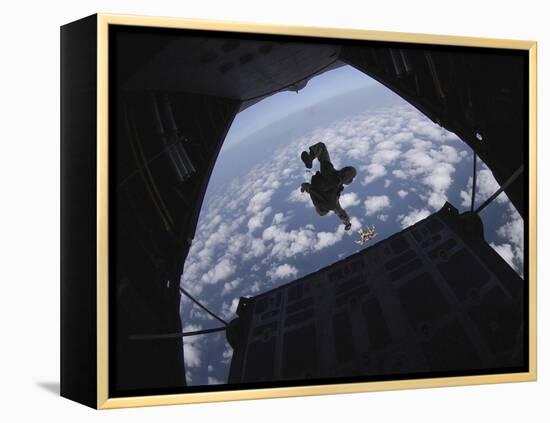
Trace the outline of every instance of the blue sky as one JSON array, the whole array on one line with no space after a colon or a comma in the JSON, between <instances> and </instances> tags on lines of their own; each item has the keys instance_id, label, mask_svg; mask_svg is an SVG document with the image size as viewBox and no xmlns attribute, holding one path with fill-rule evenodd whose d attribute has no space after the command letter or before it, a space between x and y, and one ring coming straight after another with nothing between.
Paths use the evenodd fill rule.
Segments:
<instances>
[{"instance_id":1,"label":"blue sky","mask_svg":"<svg viewBox=\"0 0 550 423\"><path fill-rule=\"evenodd\" d=\"M232 147L252 134L274 122L303 109L343 93L363 88L375 84L374 80L350 66L343 66L337 69L326 72L310 80L304 88L298 92L286 91L275 94L244 110L237 115L226 137L224 148Z\"/></svg>"}]
</instances>

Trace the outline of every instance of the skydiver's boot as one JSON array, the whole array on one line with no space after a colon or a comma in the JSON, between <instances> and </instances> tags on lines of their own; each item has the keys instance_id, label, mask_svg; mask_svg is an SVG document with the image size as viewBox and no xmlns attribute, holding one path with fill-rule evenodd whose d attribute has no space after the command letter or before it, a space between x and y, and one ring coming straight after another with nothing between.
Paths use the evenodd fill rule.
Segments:
<instances>
[{"instance_id":1,"label":"skydiver's boot","mask_svg":"<svg viewBox=\"0 0 550 423\"><path fill-rule=\"evenodd\" d=\"M314 157L313 155L305 151L304 150L301 154L301 159L304 163L306 167L306 168L310 169L312 168L312 164Z\"/></svg>"}]
</instances>

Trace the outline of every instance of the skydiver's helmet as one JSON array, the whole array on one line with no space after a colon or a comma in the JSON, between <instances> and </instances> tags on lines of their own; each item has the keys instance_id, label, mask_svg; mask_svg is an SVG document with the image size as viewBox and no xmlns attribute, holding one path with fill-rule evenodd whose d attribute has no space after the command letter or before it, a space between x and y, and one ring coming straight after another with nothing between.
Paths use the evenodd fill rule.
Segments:
<instances>
[{"instance_id":1,"label":"skydiver's helmet","mask_svg":"<svg viewBox=\"0 0 550 423\"><path fill-rule=\"evenodd\" d=\"M350 166L346 166L339 171L340 175L340 179L343 184L348 185L352 183L357 173L356 169L354 167Z\"/></svg>"}]
</instances>

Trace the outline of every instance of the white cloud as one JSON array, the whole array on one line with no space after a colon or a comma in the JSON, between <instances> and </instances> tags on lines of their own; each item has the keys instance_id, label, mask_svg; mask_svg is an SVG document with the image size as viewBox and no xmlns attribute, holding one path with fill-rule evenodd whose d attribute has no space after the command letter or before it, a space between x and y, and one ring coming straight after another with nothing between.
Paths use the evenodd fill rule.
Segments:
<instances>
[{"instance_id":1,"label":"white cloud","mask_svg":"<svg viewBox=\"0 0 550 423\"><path fill-rule=\"evenodd\" d=\"M222 217L220 214L216 214L213 218L211 218L209 222L205 225L205 229L209 230L217 225L222 222Z\"/></svg>"},{"instance_id":2,"label":"white cloud","mask_svg":"<svg viewBox=\"0 0 550 423\"><path fill-rule=\"evenodd\" d=\"M351 146L347 151L348 157L358 160L363 160L367 158L370 149L370 145L367 139L362 138L357 142L353 142Z\"/></svg>"},{"instance_id":3,"label":"white cloud","mask_svg":"<svg viewBox=\"0 0 550 423\"><path fill-rule=\"evenodd\" d=\"M397 170L393 170L392 173L394 176L400 179L406 179L407 177L407 175L403 170L399 169L395 169Z\"/></svg>"},{"instance_id":4,"label":"white cloud","mask_svg":"<svg viewBox=\"0 0 550 423\"><path fill-rule=\"evenodd\" d=\"M258 293L262 290L262 284L257 279L255 282L250 285L246 285L245 291L243 291L243 296L251 296Z\"/></svg>"},{"instance_id":5,"label":"white cloud","mask_svg":"<svg viewBox=\"0 0 550 423\"><path fill-rule=\"evenodd\" d=\"M378 151L374 154L372 158L373 162L380 164L386 165L391 163L392 162L398 157L399 157L401 153L399 150L394 149L392 150L382 150Z\"/></svg>"},{"instance_id":6,"label":"white cloud","mask_svg":"<svg viewBox=\"0 0 550 423\"><path fill-rule=\"evenodd\" d=\"M212 321L213 317L191 304L190 300L183 296L181 298L180 304L189 301L189 307L186 318L185 313L180 312L180 316L182 316L183 321L187 321L195 323L199 321ZM207 303L202 298L200 302L207 306Z\"/></svg>"},{"instance_id":7,"label":"white cloud","mask_svg":"<svg viewBox=\"0 0 550 423\"><path fill-rule=\"evenodd\" d=\"M475 207L480 205L500 188L491 171L483 164L483 168L477 172L476 180ZM465 190L461 190L460 195L463 200L461 204L464 207L471 207L471 195L473 182L473 178L471 176L468 180L467 186ZM502 204L508 201L507 195L503 192L496 198L496 201Z\"/></svg>"},{"instance_id":8,"label":"white cloud","mask_svg":"<svg viewBox=\"0 0 550 423\"><path fill-rule=\"evenodd\" d=\"M222 354L222 363L227 364L230 362L233 354L233 350L229 344L227 342L225 345L225 348Z\"/></svg>"},{"instance_id":9,"label":"white cloud","mask_svg":"<svg viewBox=\"0 0 550 423\"><path fill-rule=\"evenodd\" d=\"M225 383L211 376L208 376L208 385L218 384L222 384Z\"/></svg>"},{"instance_id":10,"label":"white cloud","mask_svg":"<svg viewBox=\"0 0 550 423\"><path fill-rule=\"evenodd\" d=\"M513 210L510 213L510 221L498 229L497 232L501 237L509 239L513 244L523 247L524 231L523 220L517 211Z\"/></svg>"},{"instance_id":11,"label":"white cloud","mask_svg":"<svg viewBox=\"0 0 550 423\"><path fill-rule=\"evenodd\" d=\"M282 259L286 257L291 257L298 254L306 253L312 251L316 237L314 230L307 227L303 227L296 230L286 231L286 225L279 226L273 225L263 230L262 238L264 242L268 242L271 247L270 256Z\"/></svg>"},{"instance_id":12,"label":"white cloud","mask_svg":"<svg viewBox=\"0 0 550 423\"><path fill-rule=\"evenodd\" d=\"M265 244L261 238L255 238L250 241L247 250L242 253L244 253L242 257L244 261L254 258L260 257L267 251Z\"/></svg>"},{"instance_id":13,"label":"white cloud","mask_svg":"<svg viewBox=\"0 0 550 423\"><path fill-rule=\"evenodd\" d=\"M272 207L266 207L265 209L259 212L249 219L248 224L247 223L249 232L253 232L257 229L262 228L265 217L269 215L272 211Z\"/></svg>"},{"instance_id":14,"label":"white cloud","mask_svg":"<svg viewBox=\"0 0 550 423\"><path fill-rule=\"evenodd\" d=\"M431 208L436 209L441 208L447 199L447 191L450 187L453 181L452 175L455 173L455 164L459 163L463 158L453 146L445 145L434 145L435 142L441 142L441 139L430 139L430 141L423 139L415 139L411 142L412 147L402 154L400 163L401 167L392 172L395 177L402 179L420 179L422 191L419 192L420 198L424 199ZM444 140L453 140L457 137L449 137ZM437 133L441 135L439 128L433 134ZM423 130L420 131L426 134L431 132Z\"/></svg>"},{"instance_id":15,"label":"white cloud","mask_svg":"<svg viewBox=\"0 0 550 423\"><path fill-rule=\"evenodd\" d=\"M491 247L513 268L515 268L514 259L514 253L511 245L507 243L497 245L493 243L490 243Z\"/></svg>"},{"instance_id":16,"label":"white cloud","mask_svg":"<svg viewBox=\"0 0 550 423\"><path fill-rule=\"evenodd\" d=\"M383 141L376 144L376 149L377 151L386 150L395 150L397 146L397 144L392 140L385 140L387 141Z\"/></svg>"},{"instance_id":17,"label":"white cloud","mask_svg":"<svg viewBox=\"0 0 550 423\"><path fill-rule=\"evenodd\" d=\"M280 212L278 213L276 213L273 218L272 223L276 224L280 224L283 223L289 219L289 217L284 215L284 213Z\"/></svg>"},{"instance_id":18,"label":"white cloud","mask_svg":"<svg viewBox=\"0 0 550 423\"><path fill-rule=\"evenodd\" d=\"M201 358L202 354L200 343L201 344L202 340L200 336L189 336L183 338L184 358L186 368L197 368L201 366L202 360ZM190 324L183 327L182 330L184 332L191 332L201 330L203 327L200 325Z\"/></svg>"},{"instance_id":19,"label":"white cloud","mask_svg":"<svg viewBox=\"0 0 550 423\"><path fill-rule=\"evenodd\" d=\"M377 216L378 219L383 222L387 221L389 217L387 214L381 214Z\"/></svg>"},{"instance_id":20,"label":"white cloud","mask_svg":"<svg viewBox=\"0 0 550 423\"><path fill-rule=\"evenodd\" d=\"M281 279L287 279L296 276L298 273L298 269L294 266L285 263L267 271L266 274L271 280L271 281L275 281Z\"/></svg>"},{"instance_id":21,"label":"white cloud","mask_svg":"<svg viewBox=\"0 0 550 423\"><path fill-rule=\"evenodd\" d=\"M331 246L339 242L342 238L345 232L344 226L340 225L336 232L321 232L317 233L317 242L315 246L315 250L320 250Z\"/></svg>"},{"instance_id":22,"label":"white cloud","mask_svg":"<svg viewBox=\"0 0 550 423\"><path fill-rule=\"evenodd\" d=\"M405 198L408 194L408 192L404 190L399 190L397 193L398 195L401 199Z\"/></svg>"},{"instance_id":23,"label":"white cloud","mask_svg":"<svg viewBox=\"0 0 550 423\"><path fill-rule=\"evenodd\" d=\"M224 258L215 265L213 269L204 274L201 279L202 282L208 284L215 284L227 278L233 274L236 269L236 265L229 259Z\"/></svg>"},{"instance_id":24,"label":"white cloud","mask_svg":"<svg viewBox=\"0 0 550 423\"><path fill-rule=\"evenodd\" d=\"M470 187L469 191L461 190L460 192L460 196L462 199L462 203L460 204L464 207L466 207L470 208L471 206L471 186L473 185L472 180L472 178L469 178L468 186Z\"/></svg>"},{"instance_id":25,"label":"white cloud","mask_svg":"<svg viewBox=\"0 0 550 423\"><path fill-rule=\"evenodd\" d=\"M287 199L289 201L294 203L299 202L304 203L309 206L313 207L311 198L309 194L305 192L301 192L301 188L299 187L294 190L291 193Z\"/></svg>"},{"instance_id":26,"label":"white cloud","mask_svg":"<svg viewBox=\"0 0 550 423\"><path fill-rule=\"evenodd\" d=\"M434 209L437 210L441 209L447 200L447 198L445 194L439 191L434 191L429 194L428 199L428 205Z\"/></svg>"},{"instance_id":27,"label":"white cloud","mask_svg":"<svg viewBox=\"0 0 550 423\"><path fill-rule=\"evenodd\" d=\"M417 137L438 141L443 141L448 139L447 135L447 131L435 125L431 122L426 119L417 113L417 117L410 120L408 127L409 130L412 130Z\"/></svg>"},{"instance_id":28,"label":"white cloud","mask_svg":"<svg viewBox=\"0 0 550 423\"><path fill-rule=\"evenodd\" d=\"M235 289L241 284L242 280L242 278L237 278L224 284L222 292L222 296L226 295L231 292Z\"/></svg>"},{"instance_id":29,"label":"white cloud","mask_svg":"<svg viewBox=\"0 0 550 423\"><path fill-rule=\"evenodd\" d=\"M404 127L399 130L401 131L390 137L389 141L393 143L394 145L412 141L415 135L411 132L405 127Z\"/></svg>"},{"instance_id":30,"label":"white cloud","mask_svg":"<svg viewBox=\"0 0 550 423\"><path fill-rule=\"evenodd\" d=\"M423 219L429 216L430 214L429 210L424 209L418 210L420 209L413 209L409 214L405 215L399 215L397 221L399 221L403 229L413 225Z\"/></svg>"},{"instance_id":31,"label":"white cloud","mask_svg":"<svg viewBox=\"0 0 550 423\"><path fill-rule=\"evenodd\" d=\"M429 173L423 180L423 182L437 192L443 192L447 190L453 181L451 176L455 170L453 166L447 163L439 163L433 167Z\"/></svg>"},{"instance_id":32,"label":"white cloud","mask_svg":"<svg viewBox=\"0 0 550 423\"><path fill-rule=\"evenodd\" d=\"M513 253L513 257L510 265L523 277L524 257L524 223L522 218L509 201L505 218L507 221L497 231L497 235L504 241L503 244L508 245ZM500 252L504 251L501 247L500 251L497 249L500 255L504 257Z\"/></svg>"},{"instance_id":33,"label":"white cloud","mask_svg":"<svg viewBox=\"0 0 550 423\"><path fill-rule=\"evenodd\" d=\"M364 203L366 211L366 215L369 216L374 214L386 208L390 207L390 201L389 197L385 195L379 196L368 196Z\"/></svg>"},{"instance_id":34,"label":"white cloud","mask_svg":"<svg viewBox=\"0 0 550 423\"><path fill-rule=\"evenodd\" d=\"M455 148L451 146L447 145L442 145L439 150L434 152L434 156L437 160L442 161L448 163L459 163L464 156L459 154Z\"/></svg>"},{"instance_id":35,"label":"white cloud","mask_svg":"<svg viewBox=\"0 0 550 423\"><path fill-rule=\"evenodd\" d=\"M247 212L250 213L256 214L265 208L271 199L271 198L275 190L269 190L265 191L261 191L254 194L250 200L247 208Z\"/></svg>"},{"instance_id":36,"label":"white cloud","mask_svg":"<svg viewBox=\"0 0 550 423\"><path fill-rule=\"evenodd\" d=\"M352 192L348 193L346 193L340 196L340 203L341 207L345 209L351 207L356 206L360 204L360 201L356 193Z\"/></svg>"},{"instance_id":37,"label":"white cloud","mask_svg":"<svg viewBox=\"0 0 550 423\"><path fill-rule=\"evenodd\" d=\"M224 319L228 320L233 318L237 309L240 299L240 297L236 297L231 300L231 302L224 302L222 303L221 314Z\"/></svg>"},{"instance_id":38,"label":"white cloud","mask_svg":"<svg viewBox=\"0 0 550 423\"><path fill-rule=\"evenodd\" d=\"M360 168L367 173L363 181L363 185L366 185L379 178L387 174L385 167L379 163L373 163L364 167Z\"/></svg>"},{"instance_id":39,"label":"white cloud","mask_svg":"<svg viewBox=\"0 0 550 423\"><path fill-rule=\"evenodd\" d=\"M410 169L420 169L421 172L425 169L429 169L434 163L434 159L426 152L422 150L414 149L410 149L412 150L407 151L403 156L407 163Z\"/></svg>"}]
</instances>

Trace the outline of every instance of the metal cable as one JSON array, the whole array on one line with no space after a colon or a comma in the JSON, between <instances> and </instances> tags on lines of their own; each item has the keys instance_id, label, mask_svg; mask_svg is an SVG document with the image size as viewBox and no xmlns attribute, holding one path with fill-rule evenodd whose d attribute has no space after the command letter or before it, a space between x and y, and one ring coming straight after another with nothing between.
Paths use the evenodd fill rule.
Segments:
<instances>
[{"instance_id":1,"label":"metal cable","mask_svg":"<svg viewBox=\"0 0 550 423\"><path fill-rule=\"evenodd\" d=\"M128 339L133 340L147 340L176 339L182 337L194 336L199 335L211 333L218 332L226 330L226 326L220 327L200 330L187 332L181 332L161 334L156 334L146 335L142 334L138 335L132 335L128 336Z\"/></svg>"},{"instance_id":2,"label":"metal cable","mask_svg":"<svg viewBox=\"0 0 550 423\"><path fill-rule=\"evenodd\" d=\"M477 156L475 150L473 152L473 181L472 185L471 202L471 210L469 211L473 212L474 210L475 199L476 187L476 170Z\"/></svg>"},{"instance_id":3,"label":"metal cable","mask_svg":"<svg viewBox=\"0 0 550 423\"><path fill-rule=\"evenodd\" d=\"M228 326L228 323L224 320L212 312L207 308L204 306L197 300L188 292L183 288L180 285L179 289L181 293L187 297L198 306L203 310L209 314L211 316L220 322L225 326Z\"/></svg>"},{"instance_id":4,"label":"metal cable","mask_svg":"<svg viewBox=\"0 0 550 423\"><path fill-rule=\"evenodd\" d=\"M524 165L521 165L510 177L497 191L493 194L480 206L475 210L475 213L479 213L505 190L510 185L522 174L524 169Z\"/></svg>"}]
</instances>

